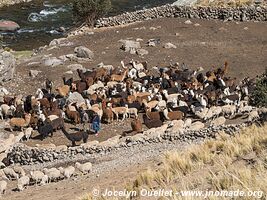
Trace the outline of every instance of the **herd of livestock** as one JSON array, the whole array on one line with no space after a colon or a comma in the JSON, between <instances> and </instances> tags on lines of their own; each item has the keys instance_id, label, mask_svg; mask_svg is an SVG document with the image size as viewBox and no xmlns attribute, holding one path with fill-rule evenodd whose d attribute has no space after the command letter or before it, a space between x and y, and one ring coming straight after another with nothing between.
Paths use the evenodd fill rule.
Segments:
<instances>
[{"instance_id":1,"label":"herd of livestock","mask_svg":"<svg viewBox=\"0 0 267 200\"><path fill-rule=\"evenodd\" d=\"M53 136L54 131L61 129L67 138L74 146L77 141L87 142L90 129L81 129L77 132L73 133L68 133L65 128L65 123L81 124L85 125L91 123L96 115L102 123L111 123L115 120L124 120L130 117L134 118L131 123L134 132L142 132L142 124L149 128L158 127L162 125L164 121L171 120L182 120L188 117L197 118L204 122L220 117L218 116L232 117L237 113L249 113L254 111L253 107L248 105L249 98L249 94L255 85L255 80L246 78L238 83L236 78L232 78L227 75L229 69L227 61L222 67L205 72L200 68L197 70L191 70L185 64L179 65L178 63L165 67L149 67L147 62L139 63L133 60L126 64L122 61L120 67L115 68L111 65L106 65L102 64L91 70L85 70L77 69L80 80L67 79L63 76L63 82L61 86L55 88L52 81L46 80L42 88L38 89L35 95L24 96L20 95L12 96L4 95L0 109L0 117L3 119L9 119L9 127L12 132L14 128L24 129L25 138L29 139L34 129L38 131L42 140L48 136ZM257 113L251 116L251 120L258 117Z\"/></svg>"},{"instance_id":2,"label":"herd of livestock","mask_svg":"<svg viewBox=\"0 0 267 200\"><path fill-rule=\"evenodd\" d=\"M80 80L67 79L63 76L63 84L55 89L52 81L46 80L42 88L38 89L35 95L24 96L20 95L10 96L4 88L0 90L4 94L0 108L0 118L8 121L10 131L17 129L22 130L17 137L30 139L33 131L37 130L41 139L52 136L55 131L60 129L71 142L73 146L80 141L87 142L91 130L84 128L97 117L101 123L111 124L115 120L124 120L132 117L131 126L134 132L142 132L143 123L147 128L161 127L164 121L194 119L204 123L222 117L231 118L238 114L247 113L248 120L252 121L259 118L260 110L249 105L249 95L255 86L255 80L246 78L238 82L236 78L230 78L227 74L229 70L227 62L219 68L204 72L202 68L195 70L188 69L185 64L179 65L178 63L167 67L148 67L148 62L139 63L132 61L125 65L122 60L121 67L115 68L111 65L102 64L92 70L85 70L77 69ZM53 181L73 176L75 168L84 173L88 173L92 169L92 164L88 162L83 164L77 163L75 167L44 169L44 171L33 171L27 176L21 167L0 169L0 174L8 179L18 179L18 190L23 190L31 181L35 183L44 184L48 181ZM70 123L74 125L83 124L83 129L73 133L68 133L64 123ZM7 182L3 180L0 183L0 193L5 191Z\"/></svg>"}]
</instances>

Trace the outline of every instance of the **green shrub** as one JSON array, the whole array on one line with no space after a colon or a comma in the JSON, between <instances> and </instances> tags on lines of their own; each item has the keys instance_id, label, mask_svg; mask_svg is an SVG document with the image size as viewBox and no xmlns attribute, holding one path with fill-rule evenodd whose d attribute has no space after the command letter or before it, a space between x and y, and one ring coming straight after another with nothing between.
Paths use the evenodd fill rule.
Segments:
<instances>
[{"instance_id":1,"label":"green shrub","mask_svg":"<svg viewBox=\"0 0 267 200\"><path fill-rule=\"evenodd\" d=\"M74 0L73 5L73 12L75 19L83 22L85 21L89 26L93 26L95 22L98 18L103 17L111 8L111 1L109 0Z\"/></svg>"},{"instance_id":2,"label":"green shrub","mask_svg":"<svg viewBox=\"0 0 267 200\"><path fill-rule=\"evenodd\" d=\"M257 81L256 86L254 89L250 98L251 103L256 106L265 107L267 107L267 68L265 72Z\"/></svg>"}]
</instances>

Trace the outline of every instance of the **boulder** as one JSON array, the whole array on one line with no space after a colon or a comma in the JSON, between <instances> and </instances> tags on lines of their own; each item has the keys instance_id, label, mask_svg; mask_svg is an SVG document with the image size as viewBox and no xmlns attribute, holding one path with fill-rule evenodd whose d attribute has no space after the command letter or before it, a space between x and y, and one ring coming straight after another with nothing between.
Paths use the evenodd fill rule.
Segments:
<instances>
[{"instance_id":1,"label":"boulder","mask_svg":"<svg viewBox=\"0 0 267 200\"><path fill-rule=\"evenodd\" d=\"M70 103L74 103L81 104L85 102L85 101L81 94L77 92L72 92L74 93L71 93L67 99L67 102Z\"/></svg>"},{"instance_id":2,"label":"boulder","mask_svg":"<svg viewBox=\"0 0 267 200\"><path fill-rule=\"evenodd\" d=\"M15 31L19 29L20 27L17 23L12 21L6 20L0 20L0 31Z\"/></svg>"},{"instance_id":3,"label":"boulder","mask_svg":"<svg viewBox=\"0 0 267 200\"><path fill-rule=\"evenodd\" d=\"M12 79L14 75L16 62L15 56L12 53L5 51L1 53L0 54L0 82L4 82Z\"/></svg>"},{"instance_id":4,"label":"boulder","mask_svg":"<svg viewBox=\"0 0 267 200\"><path fill-rule=\"evenodd\" d=\"M74 54L75 53L77 57L82 58L87 58L92 59L94 58L94 54L91 50L86 47L82 46L78 46L80 47L76 47L74 50Z\"/></svg>"},{"instance_id":5,"label":"boulder","mask_svg":"<svg viewBox=\"0 0 267 200\"><path fill-rule=\"evenodd\" d=\"M141 47L140 42L135 41L131 40L121 40L119 41L123 43L121 49L125 51L126 52L130 52L131 54L135 54L138 48L139 50Z\"/></svg>"}]
</instances>

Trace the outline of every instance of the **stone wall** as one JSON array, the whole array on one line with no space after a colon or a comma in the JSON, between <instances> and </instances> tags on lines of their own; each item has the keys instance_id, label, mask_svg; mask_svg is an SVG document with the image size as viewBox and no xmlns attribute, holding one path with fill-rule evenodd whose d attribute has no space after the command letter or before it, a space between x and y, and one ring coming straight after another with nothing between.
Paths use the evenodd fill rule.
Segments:
<instances>
[{"instance_id":1,"label":"stone wall","mask_svg":"<svg viewBox=\"0 0 267 200\"><path fill-rule=\"evenodd\" d=\"M207 20L215 19L229 21L267 21L267 7L261 6L255 7L255 6L232 8L198 7L190 7L184 6L180 7L167 4L162 6L133 12L127 12L117 16L99 19L96 23L95 27L106 27L127 24L135 22L159 18L166 18L173 17L186 18L209 19Z\"/></svg>"},{"instance_id":2,"label":"stone wall","mask_svg":"<svg viewBox=\"0 0 267 200\"><path fill-rule=\"evenodd\" d=\"M156 143L169 141L173 141L190 142L207 138L215 138L218 133L223 131L227 134L232 135L237 132L243 127L247 126L247 124L231 125L226 125L215 127L210 126L210 127L195 131L185 130L181 129L177 131L178 129L173 127L168 124L166 124L161 127L150 129L140 134L132 136L124 137L116 136L105 141L100 143L96 141L92 141L83 145L75 147L68 147L64 145L60 146L40 147L30 147L20 143L15 145L10 151L7 156L8 162L12 164L28 165L33 164L37 164L51 162L55 161L64 162L64 160L74 160L78 157L82 156L86 156L88 158L93 158L95 154L105 154L114 152L120 149L126 149L136 145L147 145L151 143Z\"/></svg>"}]
</instances>

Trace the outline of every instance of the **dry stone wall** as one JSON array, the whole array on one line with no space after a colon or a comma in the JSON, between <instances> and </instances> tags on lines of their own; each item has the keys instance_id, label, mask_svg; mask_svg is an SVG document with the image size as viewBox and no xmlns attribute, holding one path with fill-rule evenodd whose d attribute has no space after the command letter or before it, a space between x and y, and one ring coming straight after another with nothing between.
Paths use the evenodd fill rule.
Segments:
<instances>
[{"instance_id":1,"label":"dry stone wall","mask_svg":"<svg viewBox=\"0 0 267 200\"><path fill-rule=\"evenodd\" d=\"M95 27L105 27L121 25L127 24L139 21L143 21L152 19L163 18L175 17L180 18L192 18L212 20L215 19L229 21L267 21L267 8L263 6L252 6L232 8L226 7L228 8L210 7L203 7L175 6L167 4L162 6L148 9L141 10L133 12L127 12L117 16L99 19L96 23Z\"/></svg>"},{"instance_id":2,"label":"dry stone wall","mask_svg":"<svg viewBox=\"0 0 267 200\"><path fill-rule=\"evenodd\" d=\"M162 143L167 141L178 142L176 141L186 142L190 142L207 138L215 138L218 133L223 131L227 134L232 135L237 132L243 127L247 126L247 124L227 125L220 126L216 127L211 126L197 131L183 130L179 131L172 129L172 127L166 124L161 127L157 128L150 129L140 134L132 136L124 137L116 136L106 141L99 143L96 141L92 141L83 145L75 147L68 147L64 145L60 146L40 147L30 147L20 143L14 146L7 155L7 159L10 164L15 164L26 165L43 163L57 161L62 161L66 160L75 159L80 156L92 157L93 158L95 154L104 154L111 153L117 150L122 149L126 149L136 145L147 145L151 143Z\"/></svg>"}]
</instances>

